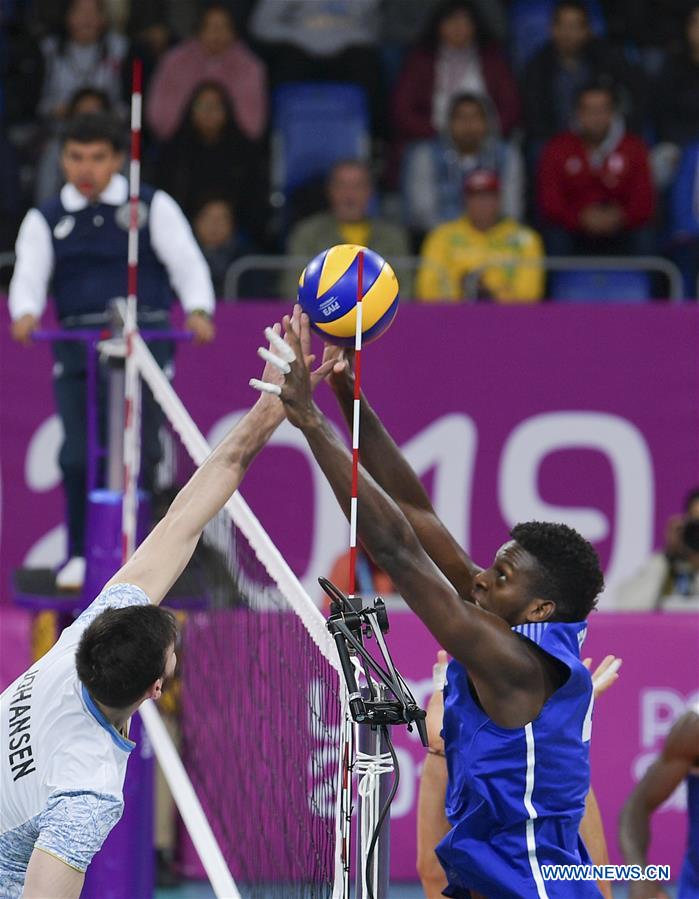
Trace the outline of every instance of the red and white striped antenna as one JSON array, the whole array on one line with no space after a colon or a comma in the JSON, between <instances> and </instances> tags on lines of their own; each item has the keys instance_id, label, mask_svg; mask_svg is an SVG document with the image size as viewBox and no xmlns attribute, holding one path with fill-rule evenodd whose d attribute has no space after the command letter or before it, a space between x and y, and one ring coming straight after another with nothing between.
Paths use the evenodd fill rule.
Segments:
<instances>
[{"instance_id":1,"label":"red and white striped antenna","mask_svg":"<svg viewBox=\"0 0 699 899\"><path fill-rule=\"evenodd\" d=\"M364 251L360 250L358 254L355 347L353 420L352 435L352 476L351 491L350 524L349 595L354 595L356 586L357 532L358 498L358 478L359 456L361 379L362 322L363 277L364 265Z\"/></svg>"},{"instance_id":2,"label":"red and white striped antenna","mask_svg":"<svg viewBox=\"0 0 699 899\"><path fill-rule=\"evenodd\" d=\"M126 561L134 551L136 539L138 474L140 466L141 396L139 375L133 352L133 336L137 329L137 306L139 239L139 207L141 151L142 91L142 65L140 59L134 59L132 69L131 126L131 154L129 172L129 198L128 269L126 315L124 323L124 334L126 347L125 368L124 465L124 495L122 511L122 560Z\"/></svg>"}]
</instances>

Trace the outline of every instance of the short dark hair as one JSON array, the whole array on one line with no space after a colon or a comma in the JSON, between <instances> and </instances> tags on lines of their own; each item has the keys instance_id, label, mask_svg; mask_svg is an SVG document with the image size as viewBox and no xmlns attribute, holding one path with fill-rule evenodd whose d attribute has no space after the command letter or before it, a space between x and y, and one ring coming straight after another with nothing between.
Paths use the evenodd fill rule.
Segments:
<instances>
[{"instance_id":1,"label":"short dark hair","mask_svg":"<svg viewBox=\"0 0 699 899\"><path fill-rule=\"evenodd\" d=\"M560 0L556 4L553 11L553 19L555 20L561 12L566 9L571 9L580 12L589 22L589 11L586 3L582 0Z\"/></svg>"},{"instance_id":2,"label":"short dark hair","mask_svg":"<svg viewBox=\"0 0 699 899\"><path fill-rule=\"evenodd\" d=\"M105 142L111 145L115 152L121 152L124 148L124 135L123 128L113 115L106 113L97 113L78 116L66 122L61 132L61 142L63 146L70 141L82 144L88 144L100 142Z\"/></svg>"},{"instance_id":3,"label":"short dark hair","mask_svg":"<svg viewBox=\"0 0 699 899\"><path fill-rule=\"evenodd\" d=\"M604 580L597 554L591 544L572 528L561 523L531 521L515 525L510 533L513 539L537 561L539 572L533 576L531 584L532 594L556 603L556 610L551 620L571 622L583 621L596 606L598 595L604 587Z\"/></svg>"},{"instance_id":4,"label":"short dark hair","mask_svg":"<svg viewBox=\"0 0 699 899\"><path fill-rule=\"evenodd\" d=\"M231 28L237 32L237 27L235 17L230 7L223 2L219 2L215 1L208 3L200 7L199 13L197 17L196 34L201 30L208 15L212 12L216 12L224 14L228 18Z\"/></svg>"},{"instance_id":5,"label":"short dark hair","mask_svg":"<svg viewBox=\"0 0 699 899\"><path fill-rule=\"evenodd\" d=\"M618 105L617 91L614 83L610 77L601 76L595 80L585 83L580 87L575 96L575 107L579 106L584 96L589 93L606 93L615 107Z\"/></svg>"},{"instance_id":6,"label":"short dark hair","mask_svg":"<svg viewBox=\"0 0 699 899\"><path fill-rule=\"evenodd\" d=\"M699 500L699 486L689 491L685 499L684 504L684 511L686 515L694 503Z\"/></svg>"},{"instance_id":7,"label":"short dark hair","mask_svg":"<svg viewBox=\"0 0 699 899\"><path fill-rule=\"evenodd\" d=\"M477 106L486 120L488 119L488 114L487 101L483 96L473 92L459 92L452 96L449 102L448 120L450 121L459 107L464 104L471 104Z\"/></svg>"},{"instance_id":8,"label":"short dark hair","mask_svg":"<svg viewBox=\"0 0 699 899\"><path fill-rule=\"evenodd\" d=\"M119 609L108 609L96 617L83 633L76 654L76 666L78 677L94 699L112 708L124 709L141 699L150 686L164 674L168 650L176 642L177 630L174 616L169 611L153 605L138 605Z\"/></svg>"},{"instance_id":9,"label":"short dark hair","mask_svg":"<svg viewBox=\"0 0 699 899\"><path fill-rule=\"evenodd\" d=\"M327 173L326 180L326 184L331 181L339 169L346 167L352 167L359 168L364 171L371 182L373 183L373 176L371 167L368 161L357 158L344 158L336 161L332 164Z\"/></svg>"},{"instance_id":10,"label":"short dark hair","mask_svg":"<svg viewBox=\"0 0 699 899\"><path fill-rule=\"evenodd\" d=\"M82 87L73 93L68 102L67 113L67 117L74 117L76 108L81 101L89 97L98 100L102 107L102 112L110 112L112 107L111 101L107 93L103 90L91 87ZM100 113L91 113L95 115Z\"/></svg>"},{"instance_id":11,"label":"short dark hair","mask_svg":"<svg viewBox=\"0 0 699 899\"><path fill-rule=\"evenodd\" d=\"M430 47L436 47L438 43L439 29L442 21L457 12L463 12L467 14L473 23L475 34L475 43L481 45L488 37L483 21L476 5L468 0L442 0L434 8L423 29L420 40L423 45Z\"/></svg>"}]
</instances>

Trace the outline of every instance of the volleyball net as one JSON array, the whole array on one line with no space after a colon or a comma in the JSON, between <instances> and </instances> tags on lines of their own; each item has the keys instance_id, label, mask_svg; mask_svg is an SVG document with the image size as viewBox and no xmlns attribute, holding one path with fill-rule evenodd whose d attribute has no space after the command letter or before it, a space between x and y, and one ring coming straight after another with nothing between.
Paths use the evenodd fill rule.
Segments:
<instances>
[{"instance_id":1,"label":"volleyball net","mask_svg":"<svg viewBox=\"0 0 699 899\"><path fill-rule=\"evenodd\" d=\"M207 527L191 563L173 589L176 603L186 609L180 654L179 722L182 736L178 759L153 707L145 711L144 722L187 829L217 895L231 897L231 876L239 895L251 899L340 899L348 893L348 830L351 811L349 766L352 755L352 728L346 715L336 650L320 612L238 492ZM163 412L164 459L158 474L161 489L173 496L208 455L211 449L137 332L131 336L131 361Z\"/></svg>"}]
</instances>

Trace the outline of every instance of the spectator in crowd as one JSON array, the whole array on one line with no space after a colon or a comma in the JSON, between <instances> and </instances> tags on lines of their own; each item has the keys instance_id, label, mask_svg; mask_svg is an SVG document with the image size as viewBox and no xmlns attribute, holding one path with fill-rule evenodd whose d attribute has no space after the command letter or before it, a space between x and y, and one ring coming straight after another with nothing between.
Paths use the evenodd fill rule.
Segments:
<instances>
[{"instance_id":1,"label":"spectator in crowd","mask_svg":"<svg viewBox=\"0 0 699 899\"><path fill-rule=\"evenodd\" d=\"M205 82L196 89L186 110L184 118L174 137L162 146L155 168L154 181L163 189L172 195L190 218L205 197L215 194L226 198L238 208L244 194L252 207L262 201L255 179L251 175L255 146L238 127L228 93L218 82Z\"/></svg>"},{"instance_id":2,"label":"spectator in crowd","mask_svg":"<svg viewBox=\"0 0 699 899\"><path fill-rule=\"evenodd\" d=\"M104 91L114 108L121 102L121 67L127 51L127 40L121 35L109 30L103 0L70 0L65 14L63 33L58 36L50 36L41 41L45 64L45 80L39 108L40 113L48 119L63 119L68 109L69 101L79 89L87 86Z\"/></svg>"},{"instance_id":3,"label":"spectator in crowd","mask_svg":"<svg viewBox=\"0 0 699 899\"><path fill-rule=\"evenodd\" d=\"M110 301L127 294L127 248L129 220L128 181L119 173L123 163L121 127L107 115L93 115L74 120L65 128L62 158L66 182L59 195L26 214L16 242L16 264L8 295L13 337L23 343L29 342L41 319L50 286L60 327L64 329L107 327L111 320ZM187 313L187 327L201 343L212 340L214 333L211 318L215 301L207 266L184 216L171 197L144 184L140 191L141 221L139 240L139 320L150 329L167 329L173 292L177 293ZM67 504L69 559L55 579L59 589L80 589L85 575L84 547L86 507L86 360L83 346L75 341L55 342L54 390L65 437L59 456ZM152 490L155 467L160 457L159 430L162 414L147 390L143 396L142 482L145 489ZM170 363L173 351L166 340L152 344L152 351L163 368Z\"/></svg>"},{"instance_id":4,"label":"spectator in crowd","mask_svg":"<svg viewBox=\"0 0 699 899\"><path fill-rule=\"evenodd\" d=\"M44 74L43 56L39 44L22 19L21 9L4 4L0 8L0 105L4 122L7 126L33 125L36 117L36 110L41 96Z\"/></svg>"},{"instance_id":5,"label":"spectator in crowd","mask_svg":"<svg viewBox=\"0 0 699 899\"><path fill-rule=\"evenodd\" d=\"M257 140L263 135L267 119L266 75L264 65L239 38L229 9L222 3L213 3L203 10L196 36L183 42L165 54L153 75L146 104L146 119L156 138L166 140L173 136L183 119L189 102L196 87L203 82L215 81L225 89L232 105L236 126L248 140Z\"/></svg>"},{"instance_id":6,"label":"spectator in crowd","mask_svg":"<svg viewBox=\"0 0 699 899\"><path fill-rule=\"evenodd\" d=\"M620 105L626 119L635 130L642 130L644 123L644 78L640 71L625 61L621 54L592 33L587 6L583 0L563 0L555 6L551 26L551 38L528 63L523 79L524 120L527 136L536 149L541 142L571 127L575 111L576 98L581 88L594 81L606 80L615 86L620 98Z\"/></svg>"},{"instance_id":7,"label":"spectator in crowd","mask_svg":"<svg viewBox=\"0 0 699 899\"><path fill-rule=\"evenodd\" d=\"M683 514L673 516L667 521L664 547L662 551L653 554L636 574L619 585L616 594L616 607L623 611L649 611L660 610L699 611L699 487L689 493L685 501Z\"/></svg>"},{"instance_id":8,"label":"spectator in crowd","mask_svg":"<svg viewBox=\"0 0 699 899\"><path fill-rule=\"evenodd\" d=\"M502 216L500 185L496 172L478 169L466 178L464 194L464 213L460 218L440 225L427 235L422 248L422 263L417 280L417 298L424 301L458 301L466 297L505 303L534 302L542 298L544 279L542 267L535 262L543 257L542 241L536 232ZM517 264L520 259L526 264Z\"/></svg>"},{"instance_id":9,"label":"spectator in crowd","mask_svg":"<svg viewBox=\"0 0 699 899\"><path fill-rule=\"evenodd\" d=\"M465 0L444 0L436 8L420 42L408 56L395 89L393 99L393 118L399 152L405 142L433 137L444 130L447 125L450 101L455 94L467 92L488 96L496 110L502 132L507 136L519 120L519 103L517 86L504 56L496 46L486 43L473 6Z\"/></svg>"},{"instance_id":10,"label":"spectator in crowd","mask_svg":"<svg viewBox=\"0 0 699 899\"><path fill-rule=\"evenodd\" d=\"M148 96L151 79L161 59L175 42L167 14L167 4L161 0L141 0L137 3L132 3L127 24L127 30L130 40L129 52L123 70L123 91L125 96L130 96L132 85L132 66L135 59L141 60L142 68L142 88L144 96Z\"/></svg>"},{"instance_id":11,"label":"spectator in crowd","mask_svg":"<svg viewBox=\"0 0 699 899\"><path fill-rule=\"evenodd\" d=\"M254 250L242 233L238 230L233 206L229 198L222 196L213 196L203 202L192 218L194 232L210 271L216 296L223 298L226 273L231 264L243 255ZM244 293L241 285L241 295L255 295Z\"/></svg>"},{"instance_id":12,"label":"spectator in crowd","mask_svg":"<svg viewBox=\"0 0 699 899\"><path fill-rule=\"evenodd\" d=\"M22 211L22 201L19 166L15 149L7 138L4 126L0 123L0 253L10 251L13 245ZM3 277L0 281L0 285L7 285L7 280Z\"/></svg>"},{"instance_id":13,"label":"spectator in crowd","mask_svg":"<svg viewBox=\"0 0 699 899\"><path fill-rule=\"evenodd\" d=\"M617 109L613 89L603 84L593 84L581 89L577 99L575 129L559 134L545 146L539 163L538 182L539 211L546 225L547 250L553 255L588 254L629 254L652 253L652 236L648 227L654 213L654 194L646 145L640 138L627 132L622 118Z\"/></svg>"},{"instance_id":14,"label":"spectator in crowd","mask_svg":"<svg viewBox=\"0 0 699 899\"><path fill-rule=\"evenodd\" d=\"M334 81L355 83L363 88L372 111L372 120L375 126L381 125L377 118L385 113L381 102L383 88L377 45L381 20L379 0L355 0L339 3L335 0L293 0L283 3L278 0L258 0L249 21L250 32L260 43L269 67L271 79L274 85L296 81Z\"/></svg>"},{"instance_id":15,"label":"spectator in crowd","mask_svg":"<svg viewBox=\"0 0 699 899\"><path fill-rule=\"evenodd\" d=\"M298 222L292 230L287 243L287 254L309 260L329 246L345 243L356 244L370 247L391 263L394 257L403 257L409 255L409 244L407 234L403 228L380 219L372 214L371 207L375 186L367 163L356 160L347 160L335 163L328 176L326 189L329 208L327 212L318 213ZM283 296L293 298L297 295L299 273L290 272L283 280ZM411 287L409 275L400 272L400 266L395 266L403 296L411 296Z\"/></svg>"},{"instance_id":16,"label":"spectator in crowd","mask_svg":"<svg viewBox=\"0 0 699 899\"><path fill-rule=\"evenodd\" d=\"M684 782L686 786L687 842L676 895L680 899L691 899L699 895L699 702L694 702L672 725L660 753L646 770L626 801L619 819L619 843L626 863L646 871L651 834L651 817L675 792ZM649 879L640 879L630 884L629 899L669 899L669 894L658 880L650 879L651 871L647 871ZM673 875L677 876L677 870L673 868Z\"/></svg>"},{"instance_id":17,"label":"spectator in crowd","mask_svg":"<svg viewBox=\"0 0 699 899\"><path fill-rule=\"evenodd\" d=\"M64 181L61 166L61 158L62 142L59 134L49 139L45 146L37 166L34 197L36 205L40 205L51 197L58 193ZM111 104L108 96L104 91L86 86L77 91L69 100L65 116L67 121L86 115L111 112Z\"/></svg>"},{"instance_id":18,"label":"spectator in crowd","mask_svg":"<svg viewBox=\"0 0 699 899\"><path fill-rule=\"evenodd\" d=\"M686 20L685 39L680 50L668 58L660 74L656 90L655 115L659 140L681 147L699 139L699 3L694 2Z\"/></svg>"},{"instance_id":19,"label":"spectator in crowd","mask_svg":"<svg viewBox=\"0 0 699 899\"><path fill-rule=\"evenodd\" d=\"M670 217L671 233L670 254L681 269L685 283L685 296L697 298L699 294L699 141L686 147L682 154L671 192L671 213Z\"/></svg>"},{"instance_id":20,"label":"spectator in crowd","mask_svg":"<svg viewBox=\"0 0 699 899\"><path fill-rule=\"evenodd\" d=\"M639 56L644 70L650 75L657 74L667 52L678 49L682 42L686 17L690 9L696 4L696 0L602 0L610 39L620 46L631 46L635 54Z\"/></svg>"},{"instance_id":21,"label":"spectator in crowd","mask_svg":"<svg viewBox=\"0 0 699 899\"><path fill-rule=\"evenodd\" d=\"M414 144L407 152L403 164L402 191L405 211L409 226L422 234L442 223L459 217L463 208L463 187L465 176L478 169L487 169L497 173L502 185L502 212L505 217L520 220L523 213L524 191L524 172L521 154L516 146L499 138L491 107L487 98L476 94L461 93L452 97L447 128L442 136Z\"/></svg>"}]
</instances>

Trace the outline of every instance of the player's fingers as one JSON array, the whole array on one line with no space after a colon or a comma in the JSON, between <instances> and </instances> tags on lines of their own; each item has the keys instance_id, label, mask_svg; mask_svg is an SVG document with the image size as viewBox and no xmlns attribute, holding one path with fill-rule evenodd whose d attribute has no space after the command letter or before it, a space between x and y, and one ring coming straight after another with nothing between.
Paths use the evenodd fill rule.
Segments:
<instances>
[{"instance_id":1,"label":"player's fingers","mask_svg":"<svg viewBox=\"0 0 699 899\"><path fill-rule=\"evenodd\" d=\"M291 351L294 356L287 361L293 362L302 355L302 350L299 338L294 331L290 318L287 314L283 319L283 324L285 332L286 338L288 340L287 351Z\"/></svg>"},{"instance_id":2,"label":"player's fingers","mask_svg":"<svg viewBox=\"0 0 699 899\"><path fill-rule=\"evenodd\" d=\"M437 660L438 664L447 664L448 656L446 651L440 649L437 654Z\"/></svg>"},{"instance_id":3,"label":"player's fingers","mask_svg":"<svg viewBox=\"0 0 699 899\"><path fill-rule=\"evenodd\" d=\"M271 328L267 327L264 333L272 348L282 359L290 363L295 361L297 357L292 347L291 341L287 344L283 338ZM284 324L287 335L292 334L289 316L284 316Z\"/></svg>"},{"instance_id":4,"label":"player's fingers","mask_svg":"<svg viewBox=\"0 0 699 899\"><path fill-rule=\"evenodd\" d=\"M582 662L583 666L590 670L591 666L592 660L589 656L588 658L585 658Z\"/></svg>"},{"instance_id":5,"label":"player's fingers","mask_svg":"<svg viewBox=\"0 0 699 899\"><path fill-rule=\"evenodd\" d=\"M316 381L322 380L329 374L332 369L333 361L326 361L311 373L312 378Z\"/></svg>"},{"instance_id":6,"label":"player's fingers","mask_svg":"<svg viewBox=\"0 0 699 899\"><path fill-rule=\"evenodd\" d=\"M259 357L263 359L266 362L272 365L284 374L288 374L290 371L290 366L288 362L263 347L259 347L257 351Z\"/></svg>"},{"instance_id":7,"label":"player's fingers","mask_svg":"<svg viewBox=\"0 0 699 899\"><path fill-rule=\"evenodd\" d=\"M281 396L281 386L269 383L254 378L249 380L249 384L252 388L261 392L272 394L277 396Z\"/></svg>"}]
</instances>

